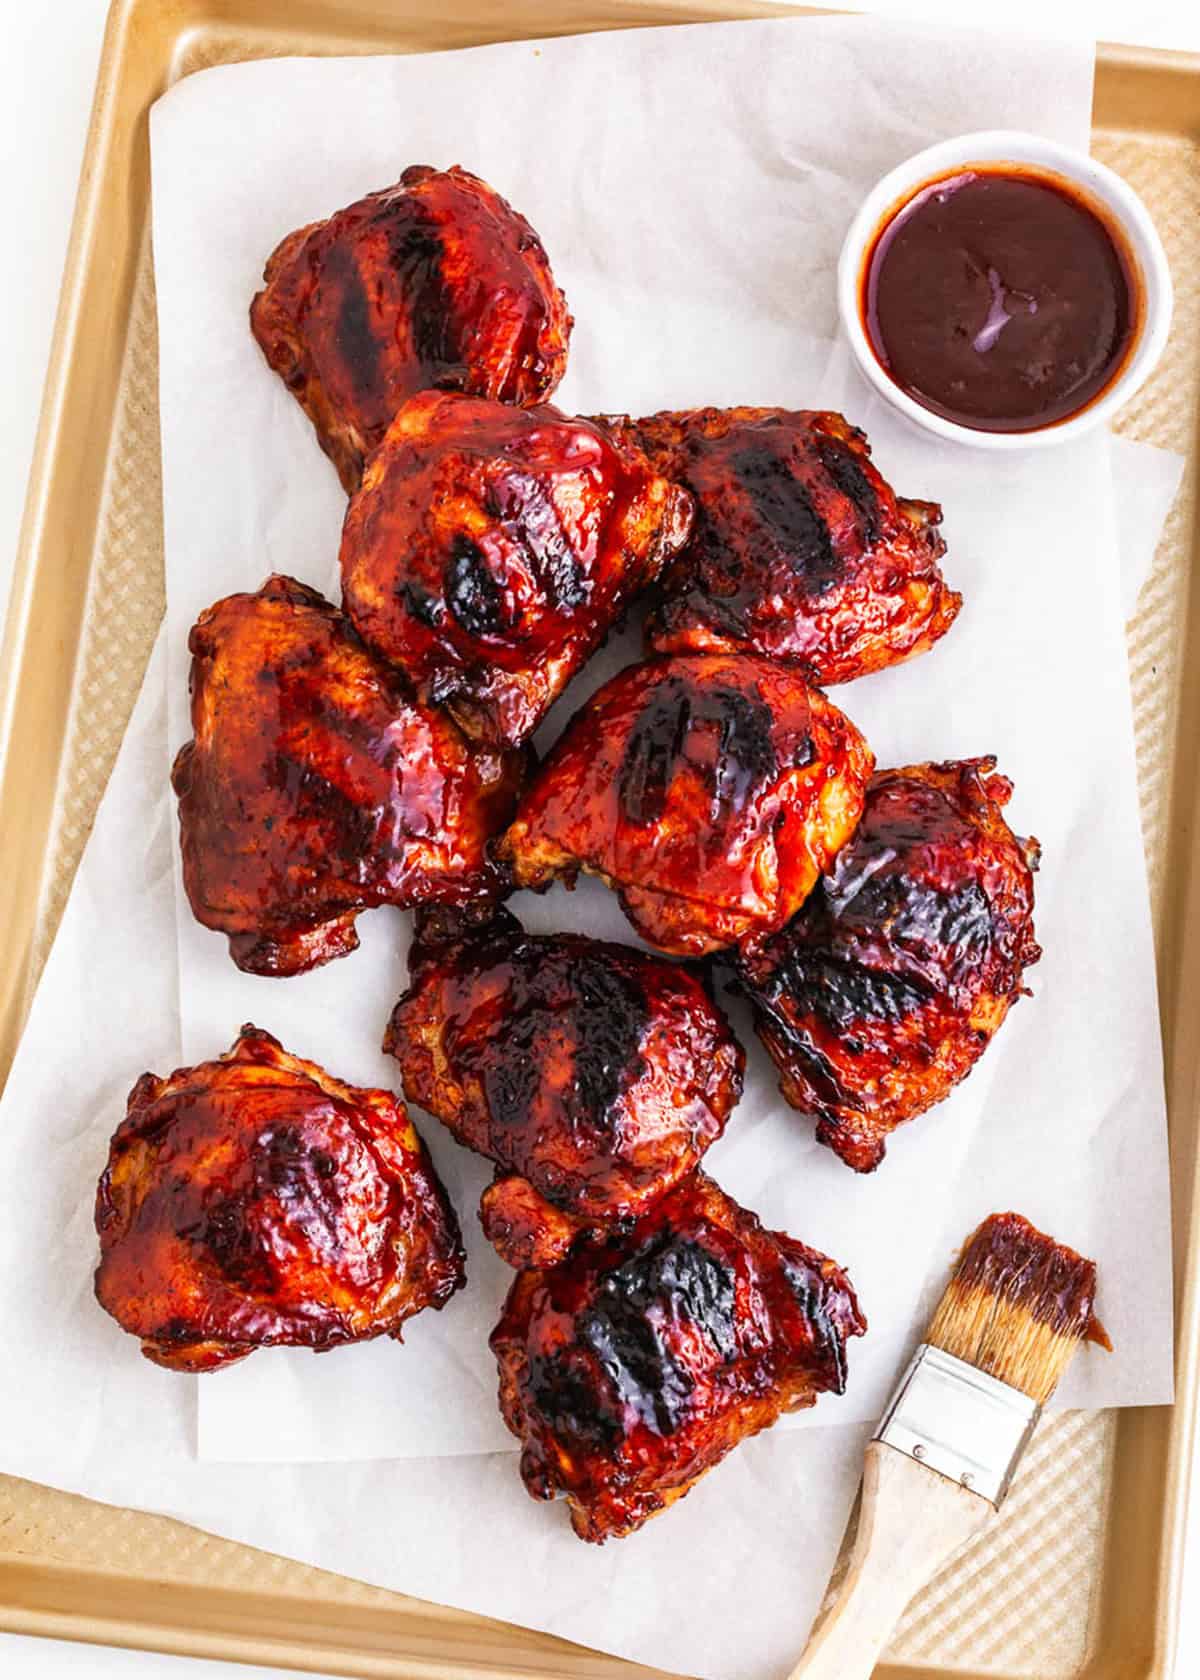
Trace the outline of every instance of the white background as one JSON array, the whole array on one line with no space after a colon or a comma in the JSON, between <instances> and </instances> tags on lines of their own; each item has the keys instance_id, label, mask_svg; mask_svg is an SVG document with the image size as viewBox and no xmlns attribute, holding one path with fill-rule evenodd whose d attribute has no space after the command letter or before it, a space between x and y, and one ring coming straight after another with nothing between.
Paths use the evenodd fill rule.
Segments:
<instances>
[{"instance_id":1,"label":"white background","mask_svg":"<svg viewBox=\"0 0 1200 1680\"><path fill-rule=\"evenodd\" d=\"M103 26L107 0L55 0L54 6L18 6L0 0L0 179L8 237L0 278L0 361L6 398L0 410L0 602L5 598L17 538L45 368ZM1039 0L912 0L874 0L868 8L883 15L937 17L951 24L1087 32L1098 38L1200 51L1200 9L1193 0ZM231 1680L267 1676L269 1671L0 1636L0 1675L23 1680ZM1200 1670L1200 1550L1193 1541L1184 1591L1184 1621L1176 1673L1181 1680ZM1193 1532L1200 1514L1200 1484L1193 1491Z\"/></svg>"}]
</instances>

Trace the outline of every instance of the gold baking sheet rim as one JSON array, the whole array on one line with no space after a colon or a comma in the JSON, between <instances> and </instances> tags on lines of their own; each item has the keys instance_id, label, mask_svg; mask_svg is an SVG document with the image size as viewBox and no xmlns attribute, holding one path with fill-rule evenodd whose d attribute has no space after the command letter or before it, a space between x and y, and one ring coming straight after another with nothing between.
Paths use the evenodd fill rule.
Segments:
<instances>
[{"instance_id":1,"label":"gold baking sheet rim","mask_svg":"<svg viewBox=\"0 0 1200 1680\"><path fill-rule=\"evenodd\" d=\"M778 8L736 0L468 0L449 9L442 0L116 0L110 12L63 286L0 667L0 909L6 959L0 979L0 1074L5 1073L144 670L163 604L156 333L149 242L148 108L170 82L205 66L270 55L433 50L550 33L780 13ZM1196 486L1200 376L1200 57L1102 46L1097 63L1093 148L1144 194L1164 235L1177 287L1176 324L1163 366L1118 422L1125 433L1187 453L1187 475L1128 636L1145 838L1157 945L1170 1116L1178 1312L1177 1407L1063 1415L1046 1422L999 1525L938 1577L910 1608L878 1673L882 1680L954 1674L965 1680L1140 1680L1172 1671L1200 1339L1196 1185L1200 1058L1200 892L1197 757L1200 750L1200 593L1191 584L1200 549ZM599 1680L652 1672L551 1638L367 1586L213 1537L187 1526L0 1477L0 1629L354 1675L416 1677L557 1675Z\"/></svg>"}]
</instances>

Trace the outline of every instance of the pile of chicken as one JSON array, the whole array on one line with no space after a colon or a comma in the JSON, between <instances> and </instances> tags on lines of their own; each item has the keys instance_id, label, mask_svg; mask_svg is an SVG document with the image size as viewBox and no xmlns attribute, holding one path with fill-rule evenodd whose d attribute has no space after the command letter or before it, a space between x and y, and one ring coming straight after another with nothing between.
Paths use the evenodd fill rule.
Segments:
<instances>
[{"instance_id":1,"label":"pile of chicken","mask_svg":"<svg viewBox=\"0 0 1200 1680\"><path fill-rule=\"evenodd\" d=\"M269 260L250 323L266 358L305 408L350 497L341 543L341 607L283 575L208 608L191 631L193 736L176 758L185 890L199 922L226 935L235 964L258 975L295 975L354 949L357 914L384 903L417 911L410 984L385 1029L407 1096L496 1166L479 1211L487 1235L518 1272L493 1335L503 1416L522 1443L521 1474L534 1497L566 1494L576 1532L589 1541L627 1533L679 1497L742 1439L846 1383L846 1342L867 1327L844 1271L787 1234L766 1231L699 1168L740 1099L745 1055L711 989L716 964L750 1000L786 1097L851 1168L876 1168L889 1132L945 1097L987 1048L1039 953L1031 928L1036 844L1015 838L1001 812L1012 790L988 758L877 771L864 737L822 690L928 650L953 624L961 598L942 581L939 507L898 498L873 466L865 437L834 413L750 408L573 418L548 403L565 369L571 320L538 237L504 199L471 173L412 167L392 186L284 239ZM465 1281L459 1226L422 1143L393 1094L347 1086L249 1026L224 1058L136 1084L97 1193L98 1299L161 1365L207 1371L271 1343L323 1348L390 1333L425 1306L441 1307ZM583 870L607 882L650 951L567 934L531 937L499 901ZM637 598L647 598L646 655L592 694L536 769L526 743L553 703Z\"/></svg>"}]
</instances>

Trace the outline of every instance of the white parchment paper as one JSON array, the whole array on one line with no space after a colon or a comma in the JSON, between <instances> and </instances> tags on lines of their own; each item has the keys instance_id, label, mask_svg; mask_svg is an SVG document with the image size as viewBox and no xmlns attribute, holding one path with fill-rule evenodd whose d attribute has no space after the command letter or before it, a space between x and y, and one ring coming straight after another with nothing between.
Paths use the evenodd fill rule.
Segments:
<instances>
[{"instance_id":1,"label":"white parchment paper","mask_svg":"<svg viewBox=\"0 0 1200 1680\"><path fill-rule=\"evenodd\" d=\"M542 234L578 321L560 403L578 411L743 402L838 406L869 430L881 468L905 494L939 499L946 506L947 574L967 598L959 623L932 656L835 693L874 745L880 764L994 752L1017 786L1011 820L1045 844L1036 923L1048 956L1030 978L1034 988L969 1081L949 1101L893 1141L884 1169L867 1181L848 1173L783 1102L742 1010L734 1013L751 1050L746 1095L709 1165L739 1199L849 1266L873 1329L852 1352L849 1395L784 1422L783 1428L874 1418L957 1243L988 1209L1010 1201L1101 1261L1119 1360L1078 1360L1062 1403L1133 1403L1167 1398L1170 1354L1162 1087L1113 539L1108 446L1103 437L1041 455L1000 458L935 444L891 416L828 349L833 266L846 222L878 172L933 137L984 122L1034 128L1086 145L1092 71L1084 48L1026 49L975 36L935 38L849 18L640 32L369 63L292 61L214 71L185 82L156 107L152 127L168 581L169 716L172 747L188 737L186 629L210 600L281 569L336 594L336 552L345 499L300 410L265 364L246 327L246 305L274 240L421 159L476 167L522 208ZM201 1390L199 1450L214 1459L325 1458L481 1451L512 1445L494 1406L494 1367L485 1343L508 1281L472 1215L491 1170L429 1124L425 1133L465 1223L472 1288L406 1332L406 1357L384 1342L345 1351L335 1362L282 1351L259 1356ZM283 982L237 974L222 937L199 928L179 895L182 1040L186 1060L213 1054L248 1019L357 1082L395 1081L379 1039L406 974L407 918L388 910L360 918L361 951L310 976ZM530 924L633 937L610 894L596 884L513 901ZM594 661L546 723L548 737L594 684L636 654L636 629ZM1145 1220L1114 1219L1116 1187L1142 1211Z\"/></svg>"},{"instance_id":2,"label":"white parchment paper","mask_svg":"<svg viewBox=\"0 0 1200 1680\"><path fill-rule=\"evenodd\" d=\"M1185 458L1174 452L1156 449L1151 451L1126 437L1110 434L1112 480L1117 524L1118 547L1121 557L1121 598L1123 615L1128 621L1137 610L1139 595L1150 574L1165 512L1173 502L1182 479Z\"/></svg>"},{"instance_id":3,"label":"white parchment paper","mask_svg":"<svg viewBox=\"0 0 1200 1680\"><path fill-rule=\"evenodd\" d=\"M1108 441L1000 462L937 447L888 419L821 339L832 329L830 266L855 202L879 172L934 137L979 125L1024 126L1086 144L1091 50L890 29L856 19L599 36L416 60L259 64L190 78L156 109L153 126L169 619L66 914L0 1114L10 1148L0 1248L6 1315L6 1375L0 1379L0 1468L104 1499L153 1508L309 1561L699 1675L758 1677L787 1669L817 1604L858 1475L861 1428L778 1429L741 1449L665 1520L602 1552L571 1539L561 1512L525 1500L497 1417L486 1337L505 1277L475 1236L473 1201L487 1173L429 1121L423 1126L473 1242L470 1289L445 1312L416 1320L405 1341L314 1358L268 1353L201 1383L153 1369L90 1301L92 1188L134 1076L221 1051L248 1018L352 1080L395 1083L377 1042L403 978L404 918L388 910L361 917L359 953L301 981L238 976L219 938L174 915L175 816L164 786L167 756L186 737L184 636L200 607L279 568L331 591L343 497L299 410L258 357L244 318L264 257L280 234L423 161L477 167L533 219L579 319L562 405L583 410L733 401L839 405L870 431L881 468L905 493L945 503L949 576L968 602L948 640L919 663L835 691L886 763L994 750L1017 785L1011 820L1046 846L1036 922L1046 953L1024 1001L961 1092L897 1137L874 1179L850 1175L779 1100L771 1069L733 1009L751 1054L747 1096L709 1164L739 1198L849 1266L873 1328L851 1351L850 1393L821 1401L810 1424L872 1418L944 1280L950 1252L986 1211L1012 1205L1101 1260L1101 1306L1119 1351L1077 1359L1064 1403L1156 1403L1170 1396L1167 1193L1156 1011L1136 800ZM601 887L513 901L530 925L630 933ZM1125 453L1118 487L1161 524L1171 476L1156 451ZM623 661L609 648L550 723ZM387 1461L252 1465L247 1459Z\"/></svg>"}]
</instances>

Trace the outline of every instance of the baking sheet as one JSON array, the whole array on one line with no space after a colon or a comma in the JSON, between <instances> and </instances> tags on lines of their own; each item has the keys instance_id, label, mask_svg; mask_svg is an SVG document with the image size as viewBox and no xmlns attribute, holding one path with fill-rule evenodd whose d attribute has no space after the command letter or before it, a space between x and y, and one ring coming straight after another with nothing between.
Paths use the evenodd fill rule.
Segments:
<instances>
[{"instance_id":1,"label":"baking sheet","mask_svg":"<svg viewBox=\"0 0 1200 1680\"><path fill-rule=\"evenodd\" d=\"M309 1516L309 1504L320 1497L333 1497L335 1505L347 1500L353 1502L360 1493L364 1483L359 1473L351 1468L344 1473L336 1473L332 1479L327 1473L316 1470L300 1473L305 1478L309 1478L309 1486L313 1492L310 1499L296 1498L296 1513L288 1509L283 1518L276 1509L274 1513L274 1529L272 1529L272 1513L261 1509L258 1499L248 1500L253 1509L241 1510L247 1502L244 1498L240 1504L234 1488L250 1488L250 1482L243 1474L241 1482L233 1482L217 1469L207 1473L213 1488L213 1504L220 1514L217 1519L205 1514L205 1510L212 1509L212 1505L206 1505L202 1494L192 1506L194 1518L231 1533L237 1526L237 1532L242 1532L239 1526L244 1520L249 1524L258 1524L263 1544L276 1544L283 1549L295 1549L284 1539L271 1539L272 1533L279 1534L282 1520L290 1515ZM108 968L94 969L96 984L94 991L95 998L103 998L116 986L124 986L124 991L118 991L129 1019L136 1020L139 1008L145 1008L145 1003L151 998L140 998L137 987L129 988L128 974L123 974L119 962L110 972ZM286 1505L292 1486L292 1481L288 1474L264 1471L255 1474L255 1482L261 1478L261 1487L267 1489L267 1499L273 1499ZM361 1536L347 1536L343 1535L338 1537L341 1544L341 1567L355 1568L355 1540L361 1541ZM71 1084L55 1083L45 1077L49 1071L44 1067L42 1083L39 1088L43 1096L52 1085L64 1102L71 1103L72 1091ZM141 839L135 830L130 830L124 839L124 848L131 858L138 858ZM422 1591L422 1577L418 1568L417 1572L407 1571L399 1582L412 1591ZM49 1042L50 1032L55 1019L48 1015L42 1023L43 1042ZM443 1481L439 1471L439 1485L452 1488L454 1484L454 1469L448 1467ZM122 1411L121 1416L139 1418L143 1409L135 1406L132 1410ZM413 1508L401 1501L392 1505L393 1512L407 1512ZM695 1497L689 1505L710 1495L715 1483L709 1483L709 1487ZM482 1522L486 1522L489 1508L485 1499L479 1507ZM77 1151L87 1145L77 1136L68 1147ZM839 1435L843 1431L822 1431L822 1441L832 1440L832 1436ZM139 1437L128 1442L130 1451L142 1444ZM397 1495L397 1483L391 1482L387 1489L388 1494ZM568 1549L571 1557L579 1557L572 1541ZM732 1462L721 1474L724 1478L733 1471L734 1466ZM541 1519L545 1519L545 1512L536 1512L536 1507L528 1507ZM45 1306L45 1296L40 1294L36 1301ZM24 1088L25 1098L30 1096L30 1088L28 1083ZM128 1041L132 1053L135 1036ZM114 1492L107 1497L124 1497ZM176 1509L175 1500L171 1499L171 1509ZM188 1499L192 1499L192 1490L188 1490ZM155 1456L151 1451L150 1456L151 1464ZM676 1663L676 1658L672 1658L672 1668ZM62 1455L68 1462L70 1455ZM665 1532L672 1525L664 1525ZM98 1037L91 1042L101 1042ZM796 1537L789 1536L791 1542Z\"/></svg>"},{"instance_id":2,"label":"baking sheet","mask_svg":"<svg viewBox=\"0 0 1200 1680\"><path fill-rule=\"evenodd\" d=\"M1175 1633L1200 1332L1193 1224L1200 965L1194 755L1186 747L1200 726L1200 689L1188 679L1200 626L1190 582L1196 560L1200 193L1199 58L1102 46L1098 51L1092 147L1142 193L1164 236L1178 285L1175 333L1159 372L1118 419L1120 431L1187 453L1190 465L1128 635L1145 839L1163 992L1180 1308L1176 1407L1061 1414L1045 1421L999 1523L915 1600L893 1638L884 1673L916 1667L1043 1680L1166 1675ZM6 997L27 987L26 1005L0 1023L0 1066L8 1067L148 659L162 607L162 539L153 271L141 235L150 214L146 108L161 88L203 66L271 52L427 51L489 36L752 10L756 0L575 0L447 17L434 0L312 0L301 34L285 0L190 0L186 14L158 0L114 0L114 24L137 11L139 31L112 30L100 66L97 106L47 386L47 425L35 457L29 504L45 513L27 527L18 566L28 586L0 685L20 698L0 747L6 814L1 845L15 942ZM0 1626L33 1632L399 1680L428 1672L428 1658L505 1680L553 1671L598 1680L626 1672L618 1660L252 1550L186 1525L0 1475ZM76 340L73 318L94 326Z\"/></svg>"}]
</instances>

